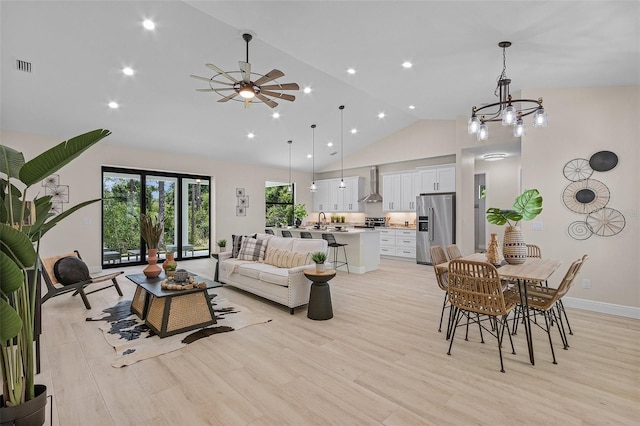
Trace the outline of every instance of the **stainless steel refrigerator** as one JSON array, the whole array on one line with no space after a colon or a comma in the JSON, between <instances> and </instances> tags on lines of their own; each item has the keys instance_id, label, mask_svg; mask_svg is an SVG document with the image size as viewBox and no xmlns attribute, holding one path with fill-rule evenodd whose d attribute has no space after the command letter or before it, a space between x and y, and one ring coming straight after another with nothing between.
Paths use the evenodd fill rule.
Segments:
<instances>
[{"instance_id":1,"label":"stainless steel refrigerator","mask_svg":"<svg viewBox=\"0 0 640 426\"><path fill-rule=\"evenodd\" d=\"M420 194L416 199L416 215L417 219L416 240L416 259L418 264L431 264L430 247L437 245L444 247L455 243L455 193L441 193L439 194Z\"/></svg>"}]
</instances>

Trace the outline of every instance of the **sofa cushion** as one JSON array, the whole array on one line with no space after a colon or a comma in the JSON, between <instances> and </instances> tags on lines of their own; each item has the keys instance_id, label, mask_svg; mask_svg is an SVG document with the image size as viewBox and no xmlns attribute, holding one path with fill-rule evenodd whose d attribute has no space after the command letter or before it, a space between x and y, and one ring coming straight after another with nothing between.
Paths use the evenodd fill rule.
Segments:
<instances>
[{"instance_id":1,"label":"sofa cushion","mask_svg":"<svg viewBox=\"0 0 640 426\"><path fill-rule=\"evenodd\" d=\"M69 285L78 283L83 281L87 281L91 279L87 265L79 258L74 256L60 258L54 265L54 274L57 281L63 285Z\"/></svg>"},{"instance_id":2,"label":"sofa cushion","mask_svg":"<svg viewBox=\"0 0 640 426\"><path fill-rule=\"evenodd\" d=\"M311 263L311 252L303 253L270 248L264 263L272 265L281 268L292 268L309 264Z\"/></svg>"},{"instance_id":3,"label":"sofa cushion","mask_svg":"<svg viewBox=\"0 0 640 426\"><path fill-rule=\"evenodd\" d=\"M237 258L242 245L242 241L243 237L254 238L255 238L256 234L252 234L254 235L232 235L232 256L233 258Z\"/></svg>"},{"instance_id":4,"label":"sofa cushion","mask_svg":"<svg viewBox=\"0 0 640 426\"><path fill-rule=\"evenodd\" d=\"M262 271L260 274L260 280L267 283L274 284L286 287L289 285L289 277L288 270L284 268L274 268L272 267L268 270Z\"/></svg>"},{"instance_id":5,"label":"sofa cushion","mask_svg":"<svg viewBox=\"0 0 640 426\"><path fill-rule=\"evenodd\" d=\"M266 246L266 240L259 240L255 238L246 238L246 237L242 239L242 243L237 258L240 260L248 260L257 261L264 258Z\"/></svg>"}]
</instances>

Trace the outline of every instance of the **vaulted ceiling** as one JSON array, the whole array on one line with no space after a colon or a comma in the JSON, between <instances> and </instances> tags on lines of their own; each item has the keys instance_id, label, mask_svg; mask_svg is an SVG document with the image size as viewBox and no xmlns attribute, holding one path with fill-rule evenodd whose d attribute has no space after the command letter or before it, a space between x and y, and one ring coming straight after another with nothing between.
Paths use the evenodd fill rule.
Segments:
<instances>
[{"instance_id":1,"label":"vaulted ceiling","mask_svg":"<svg viewBox=\"0 0 640 426\"><path fill-rule=\"evenodd\" d=\"M502 70L502 52L496 44L504 39L514 43L507 51L507 76L512 79L512 92L526 88L640 85L640 3L633 1L495 1L154 1L1 1L1 126L5 129L67 137L96 128L111 129L110 144L172 151L286 168L288 161L288 140L292 140L292 168L309 169L313 135L310 126L315 122L316 162L318 169L330 167L338 158L331 155L343 140L345 157L352 155L420 119L452 120L469 114L472 106L492 102L496 79ZM245 59L245 44L241 36L245 31L254 34L248 53L253 72L264 74L275 68L285 72L279 83L295 82L312 92L294 91L295 102L280 101L275 109L257 103L246 109L241 102L218 103L218 94L196 92L208 84L188 77L192 74L211 77L215 74L204 65L209 62L227 71L235 71ZM18 59L32 64L30 74L16 69ZM142 28L143 19L151 19L157 25L152 32ZM343 128L340 124L339 105L345 105ZM133 77L121 73L124 66L133 68ZM116 110L107 106L112 100L120 105ZM411 61L413 68L403 68L404 61ZM346 73L351 66L357 73Z\"/></svg>"}]
</instances>

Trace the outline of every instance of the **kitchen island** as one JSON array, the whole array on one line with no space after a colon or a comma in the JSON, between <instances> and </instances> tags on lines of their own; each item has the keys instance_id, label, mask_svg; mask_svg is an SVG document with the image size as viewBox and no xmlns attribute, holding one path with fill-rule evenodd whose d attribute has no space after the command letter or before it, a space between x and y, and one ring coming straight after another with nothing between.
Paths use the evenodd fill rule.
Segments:
<instances>
[{"instance_id":1,"label":"kitchen island","mask_svg":"<svg viewBox=\"0 0 640 426\"><path fill-rule=\"evenodd\" d=\"M322 233L330 233L334 235L337 243L346 244L345 248L350 272L361 274L378 269L380 261L380 232L374 229L357 229L351 228L338 230L330 226L325 229L314 229L313 227L293 228L272 228L277 235L281 237L281 230L287 230L291 232L293 237L300 237L300 231L310 232L314 238L322 238ZM338 260L342 259L344 254L342 248L338 248ZM333 261L333 248L331 248L327 261ZM337 269L340 271L346 271L346 267L343 266Z\"/></svg>"}]
</instances>

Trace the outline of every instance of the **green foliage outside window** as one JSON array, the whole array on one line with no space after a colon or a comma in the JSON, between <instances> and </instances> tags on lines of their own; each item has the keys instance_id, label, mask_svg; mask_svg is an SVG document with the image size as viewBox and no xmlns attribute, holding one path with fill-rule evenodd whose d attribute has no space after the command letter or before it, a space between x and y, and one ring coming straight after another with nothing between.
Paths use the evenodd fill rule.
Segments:
<instances>
[{"instance_id":1,"label":"green foliage outside window","mask_svg":"<svg viewBox=\"0 0 640 426\"><path fill-rule=\"evenodd\" d=\"M293 192L287 192L288 185L283 185L281 186L274 186L265 188L266 214L265 218L266 226L276 226L279 224L293 225L294 218L293 214L294 210L293 199Z\"/></svg>"}]
</instances>

